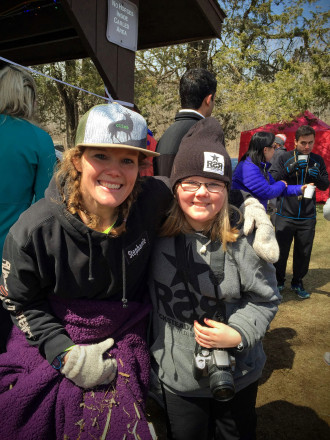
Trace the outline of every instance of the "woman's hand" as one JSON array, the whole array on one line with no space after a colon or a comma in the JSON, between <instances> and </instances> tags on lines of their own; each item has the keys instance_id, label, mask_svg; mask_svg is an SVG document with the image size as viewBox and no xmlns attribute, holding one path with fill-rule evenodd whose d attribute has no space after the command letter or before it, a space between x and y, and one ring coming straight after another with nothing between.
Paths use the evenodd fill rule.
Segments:
<instances>
[{"instance_id":1,"label":"woman's hand","mask_svg":"<svg viewBox=\"0 0 330 440\"><path fill-rule=\"evenodd\" d=\"M207 326L202 326L196 321L194 321L194 325L195 337L196 342L203 347L208 348L226 348L237 347L242 341L240 333L231 327L223 323L212 320L205 318L204 321Z\"/></svg>"},{"instance_id":2,"label":"woman's hand","mask_svg":"<svg viewBox=\"0 0 330 440\"><path fill-rule=\"evenodd\" d=\"M97 344L95 344L82 346L76 345L71 349L65 357L65 361L64 365L61 369L61 373L64 375L78 386L85 389L91 388L101 384L109 384L114 380L117 370L117 363L115 359L110 358L108 354L104 357L103 355L113 346L114 342L113 338L109 338Z\"/></svg>"}]
</instances>

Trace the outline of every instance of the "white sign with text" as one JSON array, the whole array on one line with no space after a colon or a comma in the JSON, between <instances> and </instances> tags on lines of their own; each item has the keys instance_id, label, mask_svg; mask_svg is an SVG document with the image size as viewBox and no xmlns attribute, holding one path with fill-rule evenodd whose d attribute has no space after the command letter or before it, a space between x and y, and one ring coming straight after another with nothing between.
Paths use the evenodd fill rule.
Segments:
<instances>
[{"instance_id":1,"label":"white sign with text","mask_svg":"<svg viewBox=\"0 0 330 440\"><path fill-rule=\"evenodd\" d=\"M138 25L138 6L127 0L108 0L108 11L107 34L106 34L108 41L133 51L137 51Z\"/></svg>"}]
</instances>

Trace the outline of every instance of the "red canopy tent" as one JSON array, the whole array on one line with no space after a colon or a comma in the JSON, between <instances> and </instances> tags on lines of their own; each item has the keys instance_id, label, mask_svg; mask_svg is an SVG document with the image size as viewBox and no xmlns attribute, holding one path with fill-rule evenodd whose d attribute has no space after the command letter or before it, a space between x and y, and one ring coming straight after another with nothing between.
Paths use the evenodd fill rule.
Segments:
<instances>
[{"instance_id":1,"label":"red canopy tent","mask_svg":"<svg viewBox=\"0 0 330 440\"><path fill-rule=\"evenodd\" d=\"M274 133L274 134L283 133L287 136L285 147L289 150L294 149L295 132L300 125L309 125L314 128L316 134L315 145L312 152L318 154L323 158L327 168L328 173L330 176L330 126L308 111L306 111L289 122L284 122L272 124L268 124L254 129L242 132L240 138L239 160L247 150L251 138L254 133L260 131L268 131ZM327 200L330 194L329 190L323 191L316 190L316 202L323 202Z\"/></svg>"}]
</instances>

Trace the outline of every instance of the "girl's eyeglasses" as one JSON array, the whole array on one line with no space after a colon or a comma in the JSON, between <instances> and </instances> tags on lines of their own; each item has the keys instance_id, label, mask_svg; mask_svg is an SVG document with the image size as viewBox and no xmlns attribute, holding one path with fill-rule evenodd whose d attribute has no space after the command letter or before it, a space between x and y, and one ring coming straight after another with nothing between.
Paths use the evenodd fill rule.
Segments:
<instances>
[{"instance_id":1,"label":"girl's eyeglasses","mask_svg":"<svg viewBox=\"0 0 330 440\"><path fill-rule=\"evenodd\" d=\"M214 182L203 183L195 181L183 181L179 183L184 191L192 192L196 192L202 186L200 185L204 185L209 192L214 193L222 193L226 187L227 186L223 183L212 183Z\"/></svg>"}]
</instances>

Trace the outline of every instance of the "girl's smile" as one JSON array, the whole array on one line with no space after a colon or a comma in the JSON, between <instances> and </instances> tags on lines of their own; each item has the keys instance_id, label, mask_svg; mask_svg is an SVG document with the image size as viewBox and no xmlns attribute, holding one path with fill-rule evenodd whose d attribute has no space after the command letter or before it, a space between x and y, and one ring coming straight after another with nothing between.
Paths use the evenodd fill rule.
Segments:
<instances>
[{"instance_id":1,"label":"girl's smile","mask_svg":"<svg viewBox=\"0 0 330 440\"><path fill-rule=\"evenodd\" d=\"M183 212L187 221L192 228L199 231L203 229L216 215L222 208L228 190L225 187L222 192L210 192L205 185L201 185L195 192L185 191L179 183L176 193L179 205ZM218 180L206 178L198 176L192 176L185 180L194 181L201 183L209 183L222 184Z\"/></svg>"}]
</instances>

